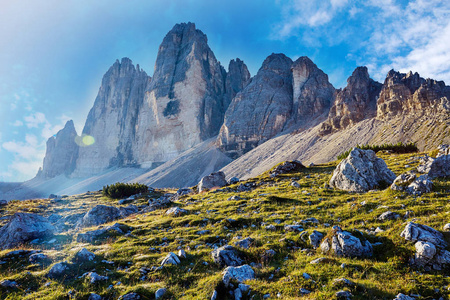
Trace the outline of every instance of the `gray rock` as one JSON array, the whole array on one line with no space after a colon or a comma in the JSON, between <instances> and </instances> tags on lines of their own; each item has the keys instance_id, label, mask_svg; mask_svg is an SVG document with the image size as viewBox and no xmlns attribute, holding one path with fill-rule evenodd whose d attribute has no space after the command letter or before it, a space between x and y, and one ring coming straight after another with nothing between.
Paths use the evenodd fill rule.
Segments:
<instances>
[{"instance_id":1,"label":"gray rock","mask_svg":"<svg viewBox=\"0 0 450 300\"><path fill-rule=\"evenodd\" d=\"M309 235L309 240L311 245L312 245L314 249L317 249L320 245L320 243L324 236L323 234L315 230Z\"/></svg>"},{"instance_id":2,"label":"gray rock","mask_svg":"<svg viewBox=\"0 0 450 300\"><path fill-rule=\"evenodd\" d=\"M250 237L247 237L247 238L240 240L234 243L235 245L235 246L246 249L250 248L254 241L254 239Z\"/></svg>"},{"instance_id":3,"label":"gray rock","mask_svg":"<svg viewBox=\"0 0 450 300\"><path fill-rule=\"evenodd\" d=\"M284 228L285 231L290 232L300 232L304 230L302 226L300 225L285 225Z\"/></svg>"},{"instance_id":4,"label":"gray rock","mask_svg":"<svg viewBox=\"0 0 450 300\"><path fill-rule=\"evenodd\" d=\"M5 206L9 203L8 202L7 200L0 200L0 206Z\"/></svg>"},{"instance_id":5,"label":"gray rock","mask_svg":"<svg viewBox=\"0 0 450 300\"><path fill-rule=\"evenodd\" d=\"M354 296L348 291L341 290L341 291L336 292L336 294L335 294L338 299L342 299L342 298L346 299L350 299Z\"/></svg>"},{"instance_id":6,"label":"gray rock","mask_svg":"<svg viewBox=\"0 0 450 300\"><path fill-rule=\"evenodd\" d=\"M100 275L95 272L90 272L85 276L90 279L89 280L91 284L95 284L101 281L105 281L109 279L109 277L108 276L104 276Z\"/></svg>"},{"instance_id":7,"label":"gray rock","mask_svg":"<svg viewBox=\"0 0 450 300\"><path fill-rule=\"evenodd\" d=\"M416 254L415 252L415 261L414 263L418 266L424 266L433 259L437 251L435 245L429 242L428 242L419 241L415 243Z\"/></svg>"},{"instance_id":8,"label":"gray rock","mask_svg":"<svg viewBox=\"0 0 450 300\"><path fill-rule=\"evenodd\" d=\"M119 207L119 210L121 218L124 218L129 216L133 214L135 214L139 212L138 207L134 205L129 205L126 207Z\"/></svg>"},{"instance_id":9,"label":"gray rock","mask_svg":"<svg viewBox=\"0 0 450 300\"><path fill-rule=\"evenodd\" d=\"M91 293L88 298L88 300L100 300L103 298L99 295L94 293Z\"/></svg>"},{"instance_id":10,"label":"gray rock","mask_svg":"<svg viewBox=\"0 0 450 300\"><path fill-rule=\"evenodd\" d=\"M228 180L228 184L232 185L233 184L239 183L240 179L239 181L239 178L235 177L233 177Z\"/></svg>"},{"instance_id":11,"label":"gray rock","mask_svg":"<svg viewBox=\"0 0 450 300\"><path fill-rule=\"evenodd\" d=\"M162 288L158 289L155 293L155 299L159 299L163 297L166 294L167 290L165 288Z\"/></svg>"},{"instance_id":12,"label":"gray rock","mask_svg":"<svg viewBox=\"0 0 450 300\"><path fill-rule=\"evenodd\" d=\"M420 241L429 242L433 244L438 247L444 248L447 247L447 243L444 239L443 234L436 230L428 226L411 222L408 222L404 229L400 235L406 239L404 240L415 242Z\"/></svg>"},{"instance_id":13,"label":"gray rock","mask_svg":"<svg viewBox=\"0 0 450 300\"><path fill-rule=\"evenodd\" d=\"M97 256L93 253L89 251L85 248L82 248L81 250L76 253L75 258L76 261L81 261L79 262L88 261L93 261L96 257Z\"/></svg>"},{"instance_id":14,"label":"gray rock","mask_svg":"<svg viewBox=\"0 0 450 300\"><path fill-rule=\"evenodd\" d=\"M315 259L310 262L310 264L317 264L328 263L332 261L331 259L325 257L321 257L316 259Z\"/></svg>"},{"instance_id":15,"label":"gray rock","mask_svg":"<svg viewBox=\"0 0 450 300\"><path fill-rule=\"evenodd\" d=\"M49 278L56 279L63 277L64 277L69 270L70 268L70 264L66 262L61 262L52 266L46 276Z\"/></svg>"},{"instance_id":16,"label":"gray rock","mask_svg":"<svg viewBox=\"0 0 450 300\"><path fill-rule=\"evenodd\" d=\"M411 297L401 293L400 293L392 300L415 300L415 298Z\"/></svg>"},{"instance_id":17,"label":"gray rock","mask_svg":"<svg viewBox=\"0 0 450 300\"><path fill-rule=\"evenodd\" d=\"M298 182L294 181L293 182L292 181L290 185L296 188L301 188L301 186Z\"/></svg>"},{"instance_id":18,"label":"gray rock","mask_svg":"<svg viewBox=\"0 0 450 300\"><path fill-rule=\"evenodd\" d=\"M86 231L88 232L78 234L77 238L77 242L84 243L92 243L96 242L99 238L105 235L112 234L118 234L123 235L131 230L132 228L126 225L118 223L115 223L115 224L107 227L91 231Z\"/></svg>"},{"instance_id":19,"label":"gray rock","mask_svg":"<svg viewBox=\"0 0 450 300\"><path fill-rule=\"evenodd\" d=\"M227 183L225 179L225 175L224 173L220 171L221 172L215 172L202 178L198 184L198 192L200 192L208 190L214 188L222 187L226 185L227 185Z\"/></svg>"},{"instance_id":20,"label":"gray rock","mask_svg":"<svg viewBox=\"0 0 450 300\"><path fill-rule=\"evenodd\" d=\"M340 162L334 171L329 185L338 189L357 192L365 192L377 188L381 185L387 184L390 185L396 177L392 171L388 169L386 163L381 159L376 157L375 152L371 150L363 150L355 148L350 152L349 156Z\"/></svg>"},{"instance_id":21,"label":"gray rock","mask_svg":"<svg viewBox=\"0 0 450 300\"><path fill-rule=\"evenodd\" d=\"M390 188L393 190L401 191L405 191L410 184L416 179L416 174L413 172L407 172L405 173L404 173L395 178Z\"/></svg>"},{"instance_id":22,"label":"gray rock","mask_svg":"<svg viewBox=\"0 0 450 300\"><path fill-rule=\"evenodd\" d=\"M378 218L378 220L383 221L391 220L395 220L399 218L400 216L399 214L389 211L382 213Z\"/></svg>"},{"instance_id":23,"label":"gray rock","mask_svg":"<svg viewBox=\"0 0 450 300\"><path fill-rule=\"evenodd\" d=\"M128 293L119 297L119 300L140 300L141 298L142 297L138 294L133 292L129 293Z\"/></svg>"},{"instance_id":24,"label":"gray rock","mask_svg":"<svg viewBox=\"0 0 450 300\"><path fill-rule=\"evenodd\" d=\"M45 218L39 215L30 213L15 213L7 224L0 229L0 248L3 249L13 248L35 239L51 236L55 230L54 226Z\"/></svg>"},{"instance_id":25,"label":"gray rock","mask_svg":"<svg viewBox=\"0 0 450 300\"><path fill-rule=\"evenodd\" d=\"M46 149L42 170L38 173L38 177L47 178L52 178L59 175L68 175L72 173L75 168L79 150L79 145L77 145L76 140L78 136L72 120L66 122L65 127L59 131L56 135L51 137L47 140Z\"/></svg>"},{"instance_id":26,"label":"gray rock","mask_svg":"<svg viewBox=\"0 0 450 300\"><path fill-rule=\"evenodd\" d=\"M101 205L97 205L86 213L78 225L80 227L89 227L99 225L113 221L122 218L120 210L116 207L112 206Z\"/></svg>"},{"instance_id":27,"label":"gray rock","mask_svg":"<svg viewBox=\"0 0 450 300\"><path fill-rule=\"evenodd\" d=\"M338 278L333 281L333 285L338 286L344 286L351 287L355 286L355 283L352 281L345 278Z\"/></svg>"},{"instance_id":28,"label":"gray rock","mask_svg":"<svg viewBox=\"0 0 450 300\"><path fill-rule=\"evenodd\" d=\"M282 163L278 165L269 172L270 177L275 177L282 174L285 174L293 172L298 171L305 168L305 166L300 162L295 160L293 161L287 161Z\"/></svg>"},{"instance_id":29,"label":"gray rock","mask_svg":"<svg viewBox=\"0 0 450 300\"><path fill-rule=\"evenodd\" d=\"M177 190L177 194L178 196L182 196L190 194L194 192L191 188L181 188Z\"/></svg>"},{"instance_id":30,"label":"gray rock","mask_svg":"<svg viewBox=\"0 0 450 300\"><path fill-rule=\"evenodd\" d=\"M64 217L58 214L52 214L47 218L49 222L53 224L57 222L58 221Z\"/></svg>"},{"instance_id":31,"label":"gray rock","mask_svg":"<svg viewBox=\"0 0 450 300\"><path fill-rule=\"evenodd\" d=\"M42 253L34 253L29 256L29 262L32 263L38 263L43 261L49 258L48 257L48 256Z\"/></svg>"},{"instance_id":32,"label":"gray rock","mask_svg":"<svg viewBox=\"0 0 450 300\"><path fill-rule=\"evenodd\" d=\"M180 216L187 213L187 210L179 208L180 207L172 207L168 210L167 210L165 214L168 215L177 216L175 217Z\"/></svg>"},{"instance_id":33,"label":"gray rock","mask_svg":"<svg viewBox=\"0 0 450 300\"><path fill-rule=\"evenodd\" d=\"M444 225L443 230L446 231L450 231L450 223L448 223Z\"/></svg>"},{"instance_id":34,"label":"gray rock","mask_svg":"<svg viewBox=\"0 0 450 300\"><path fill-rule=\"evenodd\" d=\"M180 259L179 258L175 253L171 252L169 252L166 257L165 256L161 263L161 266L172 265L177 265L181 263Z\"/></svg>"},{"instance_id":35,"label":"gray rock","mask_svg":"<svg viewBox=\"0 0 450 300\"><path fill-rule=\"evenodd\" d=\"M217 300L218 294L216 290L215 289L211 297L211 300Z\"/></svg>"},{"instance_id":36,"label":"gray rock","mask_svg":"<svg viewBox=\"0 0 450 300\"><path fill-rule=\"evenodd\" d=\"M229 245L228 245L221 247L212 251L211 255L215 263L219 264L221 267L228 266L240 266L243 264L243 260L238 250L237 250L233 247Z\"/></svg>"},{"instance_id":37,"label":"gray rock","mask_svg":"<svg viewBox=\"0 0 450 300\"><path fill-rule=\"evenodd\" d=\"M333 106L332 106L328 115L328 120L322 124L320 135L323 135L346 128L362 120L376 116L377 108L377 98L381 90L382 84L375 81L370 78L368 72L367 67L357 67L353 72L352 76L347 79L347 86L342 90L338 90Z\"/></svg>"},{"instance_id":38,"label":"gray rock","mask_svg":"<svg viewBox=\"0 0 450 300\"><path fill-rule=\"evenodd\" d=\"M255 273L252 268L248 265L241 265L243 266L236 267L230 266L225 269L222 273L223 275L222 280L226 287L227 286L228 286L231 280L235 280L240 283L245 282L243 281L255 279Z\"/></svg>"},{"instance_id":39,"label":"gray rock","mask_svg":"<svg viewBox=\"0 0 450 300\"><path fill-rule=\"evenodd\" d=\"M420 195L431 192L433 187L433 183L432 181L428 179L428 175L422 175L414 180L407 188L406 190L409 194L416 195Z\"/></svg>"},{"instance_id":40,"label":"gray rock","mask_svg":"<svg viewBox=\"0 0 450 300\"><path fill-rule=\"evenodd\" d=\"M8 280L3 280L0 282L0 286L6 288L14 288L18 287L18 286L17 282Z\"/></svg>"},{"instance_id":41,"label":"gray rock","mask_svg":"<svg viewBox=\"0 0 450 300\"><path fill-rule=\"evenodd\" d=\"M369 241L362 241L358 238L354 236L350 233L342 230L339 226L333 226L334 232L331 241L331 246L330 243L330 239L326 238L320 246L323 252L327 252L332 250L336 256L357 257L372 256L372 246Z\"/></svg>"},{"instance_id":42,"label":"gray rock","mask_svg":"<svg viewBox=\"0 0 450 300\"><path fill-rule=\"evenodd\" d=\"M182 249L181 248L178 252L178 257L181 258L186 258L187 256L186 252Z\"/></svg>"},{"instance_id":43,"label":"gray rock","mask_svg":"<svg viewBox=\"0 0 450 300\"><path fill-rule=\"evenodd\" d=\"M450 175L450 155L442 155L433 160L429 166L428 176L431 180L432 179L440 177L449 177Z\"/></svg>"},{"instance_id":44,"label":"gray rock","mask_svg":"<svg viewBox=\"0 0 450 300\"><path fill-rule=\"evenodd\" d=\"M234 291L234 294L235 300L241 300L242 298L242 291L238 288L237 287Z\"/></svg>"}]
</instances>

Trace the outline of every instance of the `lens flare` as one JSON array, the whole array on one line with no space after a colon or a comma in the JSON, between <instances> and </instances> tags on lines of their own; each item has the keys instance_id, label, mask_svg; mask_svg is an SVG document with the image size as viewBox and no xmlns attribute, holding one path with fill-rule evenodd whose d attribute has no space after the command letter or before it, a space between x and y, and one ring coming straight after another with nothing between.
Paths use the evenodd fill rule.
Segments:
<instances>
[{"instance_id":1,"label":"lens flare","mask_svg":"<svg viewBox=\"0 0 450 300\"><path fill-rule=\"evenodd\" d=\"M95 138L92 136L85 134L81 135L83 136L78 136L75 138L75 142L78 146L83 147L85 147L93 145L95 142Z\"/></svg>"}]
</instances>

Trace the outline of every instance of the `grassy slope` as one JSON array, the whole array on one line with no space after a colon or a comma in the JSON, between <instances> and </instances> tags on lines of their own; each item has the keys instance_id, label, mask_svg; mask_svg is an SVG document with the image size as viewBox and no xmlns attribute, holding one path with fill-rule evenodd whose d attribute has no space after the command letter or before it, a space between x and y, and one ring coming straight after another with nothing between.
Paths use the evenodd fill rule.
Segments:
<instances>
[{"instance_id":1,"label":"grassy slope","mask_svg":"<svg viewBox=\"0 0 450 300\"><path fill-rule=\"evenodd\" d=\"M255 239L254 247L243 251L248 263L254 262L262 266L254 268L258 279L249 282L254 299L261 299L269 292L274 299L279 292L282 299L332 299L337 290L346 289L355 295L354 299L393 299L399 292L421 294L425 300L450 294L445 287L450 285L449 270L427 273L410 269L408 259L414 252L414 246L399 236L406 223L404 219L384 222L376 220L379 215L389 209L402 215L411 210L411 220L441 230L443 225L449 222L450 201L450 180L436 180L434 192L418 198L388 190L356 194L324 188L337 162L310 167L299 173L285 175L272 179L265 174L248 181L257 183L258 187L250 192L211 192L185 197L174 203L188 210L189 214L178 217L164 216L165 209L130 217L119 222L134 227L131 236L110 237L96 245L76 243L76 232L70 230L57 236L57 242L31 247L43 250L52 259L42 266L28 263L23 257L7 261L3 258L8 251L0 251L0 259L7 262L0 265L0 278L18 281L20 288L0 288L0 298L15 299L65 299L69 290L76 290L76 299L87 299L90 293L94 292L112 300L132 290L140 293L144 299L153 299L155 291L162 286L168 289L167 299L209 299L221 279L221 268L212 261L210 254L213 245L222 242L233 244L236 238L251 237ZM374 246L374 257L366 259L341 258L324 255L317 251L300 251L311 248L306 236L302 239L300 233L284 233L283 226L310 217L316 217L320 223L317 227L304 225L308 234L315 230L326 233L331 229L323 224L339 225L345 230L359 230L372 242L383 242L382 246ZM95 193L68 197L62 201L54 203L48 200L13 202L3 209L2 216L18 211L38 212L48 215L54 212L64 214L85 211L97 203L117 203ZM99 256L97 263L78 264L65 280L50 280L43 277L53 263L71 259L82 246ZM149 272L145 280L141 280L140 267L159 266L160 261L169 251L176 252L179 247L187 249L188 256L180 265ZM416 154L395 155L391 154L379 154L397 175L417 166ZM92 270L110 277L108 281L93 285L79 275ZM333 280L343 277L356 283L355 288L333 286ZM313 259L324 256L331 258L331 263L316 265L308 263ZM366 235L365 230L378 227L386 230L376 236ZM262 258L267 249L273 249L278 253L269 260ZM278 226L276 231L266 231L260 222ZM312 294L301 296L299 288L309 289ZM302 188L295 188L290 185L292 180L298 181ZM243 200L226 200L232 195L239 195ZM305 280L302 275L306 271L314 280ZM209 230L210 234L198 235L198 230ZM145 203L146 199L138 199L135 204ZM111 261L115 264L106 263L101 260ZM343 262L348 266L341 268Z\"/></svg>"}]
</instances>

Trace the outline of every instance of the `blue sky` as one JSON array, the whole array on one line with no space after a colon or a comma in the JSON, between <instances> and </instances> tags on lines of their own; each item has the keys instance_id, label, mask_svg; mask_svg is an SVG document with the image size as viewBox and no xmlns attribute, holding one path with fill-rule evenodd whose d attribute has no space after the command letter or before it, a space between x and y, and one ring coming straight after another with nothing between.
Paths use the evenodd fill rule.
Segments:
<instances>
[{"instance_id":1,"label":"blue sky","mask_svg":"<svg viewBox=\"0 0 450 300\"><path fill-rule=\"evenodd\" d=\"M308 56L329 75L330 80L335 87L344 87L347 78L356 66L367 65L372 77L382 82L388 70L416 71L423 76L450 82L450 2L431 0L402 1L398 0L369 0L365 1L337 0L239 0L218 1L214 0L129 0L44 0L1 0L0 16L0 181L20 181L32 178L42 164L46 140L60 130L68 119L73 119L80 134L88 112L93 103L103 75L117 58L128 57L152 76L158 47L166 33L177 23L191 21L208 36L209 44L219 61L227 68L229 60L238 57L247 64L252 75L256 73L265 57L273 53L284 53L293 59L304 55Z\"/></svg>"}]
</instances>

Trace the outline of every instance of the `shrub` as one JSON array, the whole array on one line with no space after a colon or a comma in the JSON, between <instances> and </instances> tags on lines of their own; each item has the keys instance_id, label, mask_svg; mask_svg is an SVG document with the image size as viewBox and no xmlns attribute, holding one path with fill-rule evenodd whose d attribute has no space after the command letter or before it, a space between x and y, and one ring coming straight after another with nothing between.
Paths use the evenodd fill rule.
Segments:
<instances>
[{"instance_id":1,"label":"shrub","mask_svg":"<svg viewBox=\"0 0 450 300\"><path fill-rule=\"evenodd\" d=\"M143 184L135 183L118 183L120 182L111 185L107 185L103 187L103 195L115 199L128 197L135 194L148 192L148 186Z\"/></svg>"},{"instance_id":2,"label":"shrub","mask_svg":"<svg viewBox=\"0 0 450 300\"><path fill-rule=\"evenodd\" d=\"M394 153L402 154L405 153L409 153L418 152L418 149L415 143L410 143L404 144L400 142L396 144L387 144L387 143L380 145L358 145L355 147L364 150L372 150L375 152L386 150L391 151ZM345 158L348 156L352 149L351 149L344 152L342 153L336 158L340 160Z\"/></svg>"}]
</instances>

